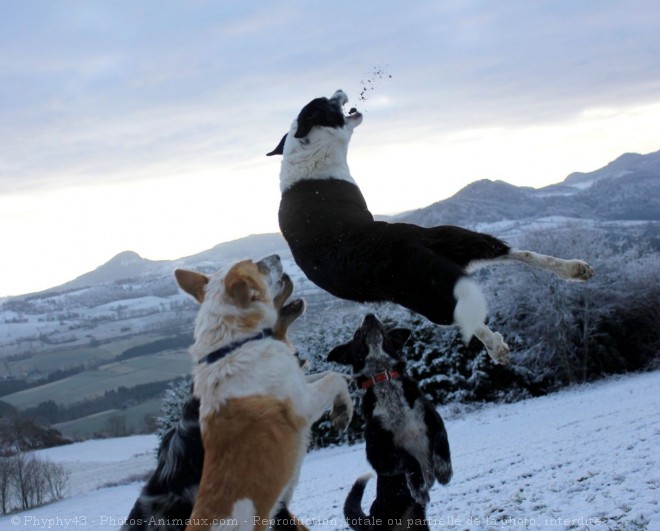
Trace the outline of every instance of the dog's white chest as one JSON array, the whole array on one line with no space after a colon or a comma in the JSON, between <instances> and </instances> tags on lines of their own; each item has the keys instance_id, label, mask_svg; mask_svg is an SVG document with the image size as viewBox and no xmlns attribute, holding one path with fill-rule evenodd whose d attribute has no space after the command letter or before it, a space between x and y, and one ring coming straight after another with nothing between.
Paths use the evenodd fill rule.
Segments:
<instances>
[{"instance_id":1,"label":"dog's white chest","mask_svg":"<svg viewBox=\"0 0 660 531\"><path fill-rule=\"evenodd\" d=\"M406 449L409 453L419 460L423 467L428 463L428 436L424 419L424 412L421 402L417 401L412 409L404 397L402 385L398 382L389 382L385 386L375 389L376 399L373 415L379 418L382 425L393 434L393 438L396 445Z\"/></svg>"}]
</instances>

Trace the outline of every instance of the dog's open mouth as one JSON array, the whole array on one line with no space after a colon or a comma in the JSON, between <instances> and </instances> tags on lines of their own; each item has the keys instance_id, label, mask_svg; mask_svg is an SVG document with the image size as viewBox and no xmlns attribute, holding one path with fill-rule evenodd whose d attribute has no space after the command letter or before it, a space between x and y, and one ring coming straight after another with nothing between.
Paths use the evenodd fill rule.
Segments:
<instances>
[{"instance_id":1,"label":"dog's open mouth","mask_svg":"<svg viewBox=\"0 0 660 531\"><path fill-rule=\"evenodd\" d=\"M363 116L355 107L351 107L348 113L348 115L345 115L345 119L347 122L352 120L360 122L362 120Z\"/></svg>"},{"instance_id":2,"label":"dog's open mouth","mask_svg":"<svg viewBox=\"0 0 660 531\"><path fill-rule=\"evenodd\" d=\"M341 90L337 90L330 99L330 101L334 101L343 113L343 108L348 102L348 96ZM347 121L354 120L362 120L362 114L358 111L356 107L351 107L347 114L344 116Z\"/></svg>"}]
</instances>

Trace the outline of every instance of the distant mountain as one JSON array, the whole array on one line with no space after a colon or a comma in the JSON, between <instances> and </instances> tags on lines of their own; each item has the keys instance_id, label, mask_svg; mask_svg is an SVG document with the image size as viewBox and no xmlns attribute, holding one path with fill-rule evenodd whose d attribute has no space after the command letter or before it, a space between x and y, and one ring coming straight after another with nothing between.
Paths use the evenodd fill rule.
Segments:
<instances>
[{"instance_id":1,"label":"distant mountain","mask_svg":"<svg viewBox=\"0 0 660 531\"><path fill-rule=\"evenodd\" d=\"M397 216L397 220L428 226L444 224L455 224L469 227L507 220L530 220L547 217L562 217L574 219L660 221L660 151L647 155L625 154L601 169L590 173L572 173L561 183L538 189L516 186L500 181L481 180L470 184L453 196L424 208Z\"/></svg>"},{"instance_id":2,"label":"distant mountain","mask_svg":"<svg viewBox=\"0 0 660 531\"><path fill-rule=\"evenodd\" d=\"M626 153L599 170L586 173L577 172L570 174L565 180L563 184L573 186L578 186L592 183L603 179L624 177L631 174L654 174L657 176L660 171L660 151L654 153L643 155L632 153Z\"/></svg>"},{"instance_id":3,"label":"distant mountain","mask_svg":"<svg viewBox=\"0 0 660 531\"><path fill-rule=\"evenodd\" d=\"M536 197L534 189L518 187L501 181L480 180L470 184L448 199L437 202L424 208L399 215L395 220L427 226L450 224L455 225L472 226L476 223L491 222L507 219L517 219L534 216L540 205L540 199Z\"/></svg>"},{"instance_id":4,"label":"distant mountain","mask_svg":"<svg viewBox=\"0 0 660 531\"><path fill-rule=\"evenodd\" d=\"M164 262L153 261L142 258L140 255L132 251L126 251L117 255L101 266L62 285L46 291L58 290L57 291L77 289L92 286L106 284L125 279L134 278L146 275L160 273L163 268Z\"/></svg>"},{"instance_id":5,"label":"distant mountain","mask_svg":"<svg viewBox=\"0 0 660 531\"><path fill-rule=\"evenodd\" d=\"M198 267L206 265L216 267L220 263L225 263L248 257L257 258L261 258L273 254L290 254L287 244L281 234L276 233L254 235L217 245L211 249L176 261L178 267Z\"/></svg>"},{"instance_id":6,"label":"distant mountain","mask_svg":"<svg viewBox=\"0 0 660 531\"><path fill-rule=\"evenodd\" d=\"M154 261L143 258L137 253L130 251L122 252L92 271L64 284L49 289L42 293L67 291L108 284L139 278L161 275L171 275L175 267L204 269L213 268L221 264L252 256L266 256L270 254L287 252L287 246L281 234L260 234L249 236L236 240L219 244L212 248L197 254L175 260Z\"/></svg>"}]
</instances>

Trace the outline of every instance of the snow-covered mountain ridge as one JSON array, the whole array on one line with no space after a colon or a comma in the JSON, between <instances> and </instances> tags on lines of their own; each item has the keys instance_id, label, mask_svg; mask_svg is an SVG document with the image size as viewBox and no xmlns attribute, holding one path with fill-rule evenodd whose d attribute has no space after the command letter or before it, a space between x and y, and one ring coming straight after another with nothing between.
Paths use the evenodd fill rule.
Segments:
<instances>
[{"instance_id":1,"label":"snow-covered mountain ridge","mask_svg":"<svg viewBox=\"0 0 660 531\"><path fill-rule=\"evenodd\" d=\"M429 226L443 224L453 224L471 227L478 223L495 222L506 220L530 220L560 216L570 219L608 221L634 220L660 222L660 151L646 155L625 154L601 169L588 173L572 173L563 182L538 189L516 186L500 181L481 180L471 183L452 197L423 208L397 216L397 220Z\"/></svg>"}]
</instances>

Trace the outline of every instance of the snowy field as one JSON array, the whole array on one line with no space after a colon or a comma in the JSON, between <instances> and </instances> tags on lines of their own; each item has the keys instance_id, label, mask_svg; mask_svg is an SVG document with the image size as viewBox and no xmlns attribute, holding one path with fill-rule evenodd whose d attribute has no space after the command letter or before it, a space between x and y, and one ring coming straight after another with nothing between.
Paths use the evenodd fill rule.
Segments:
<instances>
[{"instance_id":1,"label":"snowy field","mask_svg":"<svg viewBox=\"0 0 660 531\"><path fill-rule=\"evenodd\" d=\"M660 372L617 378L591 385L576 387L553 395L508 405L491 405L447 421L455 474L448 487L434 486L427 516L433 529L575 529L590 530L635 529L660 530ZM68 497L58 503L0 519L0 530L23 529L65 529L106 530L117 529L131 508L142 484L129 480L153 467L156 438L150 435L119 439L89 442L43 451L39 454L72 470ZM370 470L364 456L364 445L316 451L308 455L291 509L315 530L347 529L342 514L343 499L356 477ZM363 504L367 510L373 497L373 480L368 487Z\"/></svg>"}]
</instances>

